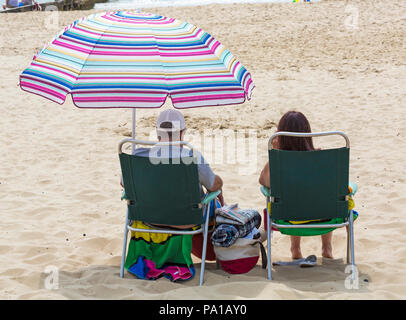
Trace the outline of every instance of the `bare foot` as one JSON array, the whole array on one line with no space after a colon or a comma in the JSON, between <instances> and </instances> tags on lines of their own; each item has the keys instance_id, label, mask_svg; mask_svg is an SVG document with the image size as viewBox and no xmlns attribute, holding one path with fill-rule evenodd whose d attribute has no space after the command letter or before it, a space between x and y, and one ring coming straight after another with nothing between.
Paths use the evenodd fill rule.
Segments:
<instances>
[{"instance_id":1,"label":"bare foot","mask_svg":"<svg viewBox=\"0 0 406 320\"><path fill-rule=\"evenodd\" d=\"M303 258L300 247L301 237L299 236L292 236L290 237L291 243L291 248L290 246L292 257L292 259L299 259Z\"/></svg>"},{"instance_id":2,"label":"bare foot","mask_svg":"<svg viewBox=\"0 0 406 320\"><path fill-rule=\"evenodd\" d=\"M300 249L295 248L291 248L292 259L294 260L297 259L302 259L303 257Z\"/></svg>"},{"instance_id":3,"label":"bare foot","mask_svg":"<svg viewBox=\"0 0 406 320\"><path fill-rule=\"evenodd\" d=\"M333 257L332 250L331 248L325 249L323 247L322 252L322 257L330 259L334 259Z\"/></svg>"},{"instance_id":4,"label":"bare foot","mask_svg":"<svg viewBox=\"0 0 406 320\"><path fill-rule=\"evenodd\" d=\"M330 232L321 236L322 242L322 257L326 258L333 259L332 248L332 240L333 232Z\"/></svg>"}]
</instances>

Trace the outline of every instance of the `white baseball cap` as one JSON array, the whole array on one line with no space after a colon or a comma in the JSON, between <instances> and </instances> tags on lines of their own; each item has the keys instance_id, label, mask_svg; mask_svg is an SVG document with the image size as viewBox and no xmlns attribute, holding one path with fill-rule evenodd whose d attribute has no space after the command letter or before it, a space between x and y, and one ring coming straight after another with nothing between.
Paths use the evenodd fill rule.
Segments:
<instances>
[{"instance_id":1,"label":"white baseball cap","mask_svg":"<svg viewBox=\"0 0 406 320\"><path fill-rule=\"evenodd\" d=\"M163 131L172 132L184 130L186 128L185 121L183 114L179 111L175 109L168 109L163 111L162 111L157 118L156 127L158 130ZM168 122L172 123L172 128L162 128L160 127L162 123L167 122Z\"/></svg>"}]
</instances>

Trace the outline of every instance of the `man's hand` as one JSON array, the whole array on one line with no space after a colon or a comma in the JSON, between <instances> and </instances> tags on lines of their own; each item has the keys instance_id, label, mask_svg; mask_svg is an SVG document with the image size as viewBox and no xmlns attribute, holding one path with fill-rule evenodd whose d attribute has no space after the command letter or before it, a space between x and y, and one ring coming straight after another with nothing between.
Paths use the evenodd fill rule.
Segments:
<instances>
[{"instance_id":1,"label":"man's hand","mask_svg":"<svg viewBox=\"0 0 406 320\"><path fill-rule=\"evenodd\" d=\"M213 191L221 190L222 186L223 186L223 182L221 178L217 175L215 175L215 180L214 178L213 186L209 189L207 190L210 192L215 192Z\"/></svg>"},{"instance_id":2,"label":"man's hand","mask_svg":"<svg viewBox=\"0 0 406 320\"><path fill-rule=\"evenodd\" d=\"M222 207L224 204L224 200L222 192L223 181L222 180L218 175L215 175L215 177L213 185L211 189L210 190L208 189L209 192L214 192L218 190L220 190L221 193L217 197Z\"/></svg>"},{"instance_id":3,"label":"man's hand","mask_svg":"<svg viewBox=\"0 0 406 320\"><path fill-rule=\"evenodd\" d=\"M222 207L223 205L224 207L224 200L222 190L221 188L220 191L221 193L217 196L219 197L217 197Z\"/></svg>"}]
</instances>

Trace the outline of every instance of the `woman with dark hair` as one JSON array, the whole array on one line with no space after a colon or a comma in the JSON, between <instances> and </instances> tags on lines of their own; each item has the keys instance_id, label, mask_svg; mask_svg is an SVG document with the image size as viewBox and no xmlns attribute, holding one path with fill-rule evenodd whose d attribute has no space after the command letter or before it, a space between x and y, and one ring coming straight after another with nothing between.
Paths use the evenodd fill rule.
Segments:
<instances>
[{"instance_id":1,"label":"woman with dark hair","mask_svg":"<svg viewBox=\"0 0 406 320\"><path fill-rule=\"evenodd\" d=\"M310 124L306 117L301 112L289 111L283 115L279 122L277 129L278 132L284 131L291 132L311 133L311 129ZM311 151L315 150L313 144L312 137L301 137L277 136L273 141L273 148L282 150L303 151ZM326 258L333 258L331 240L332 242L332 232L320 236L322 239L322 256ZM301 237L297 236L291 236L291 249L292 259L299 259L303 258L300 246ZM265 187L270 188L270 176L269 163L267 162L262 171L258 182Z\"/></svg>"}]
</instances>

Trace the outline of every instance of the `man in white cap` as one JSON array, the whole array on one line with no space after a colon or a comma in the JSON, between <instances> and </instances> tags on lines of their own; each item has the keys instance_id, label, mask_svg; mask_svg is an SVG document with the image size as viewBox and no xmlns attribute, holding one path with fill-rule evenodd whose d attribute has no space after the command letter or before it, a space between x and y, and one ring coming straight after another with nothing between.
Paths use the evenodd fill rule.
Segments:
<instances>
[{"instance_id":1,"label":"man in white cap","mask_svg":"<svg viewBox=\"0 0 406 320\"><path fill-rule=\"evenodd\" d=\"M157 118L156 126L158 139L160 142L171 141L183 141L184 136L186 129L185 119L182 113L175 109L168 109L161 112ZM199 152L195 149L195 155L198 160L197 164L200 183L210 192L222 189L223 183L222 179L217 175L215 175L210 166ZM171 146L171 158L180 157L186 157L191 155L190 150L185 149L175 146ZM224 205L224 201L221 193L218 197L221 205Z\"/></svg>"},{"instance_id":2,"label":"man in white cap","mask_svg":"<svg viewBox=\"0 0 406 320\"><path fill-rule=\"evenodd\" d=\"M186 129L185 119L182 113L175 109L168 109L163 111L158 115L156 125L157 134L159 142L179 141L183 141L184 136ZM177 158L188 157L192 155L192 151L188 149L173 145L175 146L159 146L151 148L139 148L135 149L134 154L141 156L145 156L155 160L171 158ZM206 162L201 153L194 149L194 155L197 160L198 174L200 184L204 186L208 192L218 191L222 189L223 183L222 179L212 171L210 165ZM218 199L222 207L224 204L224 200L221 192Z\"/></svg>"}]
</instances>

